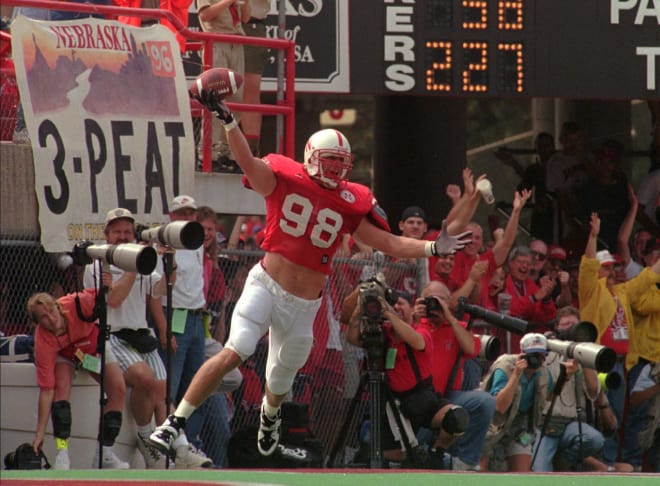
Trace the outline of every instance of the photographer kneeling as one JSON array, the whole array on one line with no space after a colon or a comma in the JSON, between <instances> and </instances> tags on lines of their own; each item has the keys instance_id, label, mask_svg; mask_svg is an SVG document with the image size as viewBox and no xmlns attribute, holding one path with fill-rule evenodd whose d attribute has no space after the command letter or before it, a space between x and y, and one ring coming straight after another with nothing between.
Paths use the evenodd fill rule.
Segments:
<instances>
[{"instance_id":1,"label":"photographer kneeling","mask_svg":"<svg viewBox=\"0 0 660 486\"><path fill-rule=\"evenodd\" d=\"M585 408L587 400L595 400L601 390L596 370L581 365L577 359L572 359L551 350L544 364L550 371L555 384L552 393L558 396L552 409L552 403L546 403L544 423L541 429L537 431L534 443L534 455L531 468L535 472L550 472L554 470L554 465L556 462L560 470L581 470L585 458L598 454L603 449L604 439L603 434L586 422ZM566 336L579 322L579 311L570 306L558 310L556 332L561 336Z\"/></svg>"},{"instance_id":2,"label":"photographer kneeling","mask_svg":"<svg viewBox=\"0 0 660 486\"><path fill-rule=\"evenodd\" d=\"M524 335L520 341L522 354L503 354L492 364L480 388L495 396L496 405L495 414L489 427L482 455L482 470L487 467L490 454L497 445L503 446L509 470L513 472L527 472L531 470L532 450L532 440L536 427L540 429L542 414L553 385L552 377L544 363L548 350L547 337L537 333L529 333Z\"/></svg>"},{"instance_id":3,"label":"photographer kneeling","mask_svg":"<svg viewBox=\"0 0 660 486\"><path fill-rule=\"evenodd\" d=\"M469 417L466 411L444 399L434 391L431 374L432 339L428 332L411 327L413 297L404 292L388 291L388 298L394 305L389 304L383 296L379 295L376 300L380 306L380 314L364 315L373 307L372 302L367 310L357 287L344 301L341 314L342 322L348 322L346 337L349 343L367 348L372 345L381 346L381 350L373 350L370 356L377 355L383 363L388 389L399 402L402 415L409 420L413 430L409 436L411 444L417 444L414 435L420 427L426 427L438 432L428 458L408 457L402 438L396 438L390 427L383 426L383 457L391 461L402 462L409 458L408 464L415 467L441 468L443 464L444 449L450 446L467 428ZM389 409L381 419L394 422ZM374 333L381 344L371 344ZM416 448L414 457L420 452ZM397 439L402 445L396 444Z\"/></svg>"}]
</instances>

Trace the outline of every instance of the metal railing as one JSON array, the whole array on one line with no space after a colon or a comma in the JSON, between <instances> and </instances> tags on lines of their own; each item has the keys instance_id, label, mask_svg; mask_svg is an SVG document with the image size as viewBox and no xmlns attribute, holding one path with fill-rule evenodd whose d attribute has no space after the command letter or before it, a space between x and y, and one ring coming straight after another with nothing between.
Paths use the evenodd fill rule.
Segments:
<instances>
[{"instance_id":1,"label":"metal railing","mask_svg":"<svg viewBox=\"0 0 660 486\"><path fill-rule=\"evenodd\" d=\"M27 7L78 12L108 16L109 18L120 16L140 17L146 19L164 19L171 23L186 40L186 49L193 51L203 49L202 70L212 69L212 47L215 42L233 43L245 45L267 47L285 51L284 79L277 82L285 84L283 98L275 104L251 104L227 102L230 109L242 112L257 112L266 115L282 116L284 120L284 132L278 135L278 146L283 154L293 158L295 150L295 76L294 41L279 39L268 39L228 34L220 34L205 32L196 32L189 29L170 11L157 9L120 7L82 3L74 3L55 0L4 0L2 4L17 7ZM208 110L204 110L197 101L191 99L191 115L202 119L202 172L210 172L212 164L212 143L211 124L212 116ZM7 34L3 33L3 44L11 39ZM9 72L3 72L2 76L10 76Z\"/></svg>"}]
</instances>

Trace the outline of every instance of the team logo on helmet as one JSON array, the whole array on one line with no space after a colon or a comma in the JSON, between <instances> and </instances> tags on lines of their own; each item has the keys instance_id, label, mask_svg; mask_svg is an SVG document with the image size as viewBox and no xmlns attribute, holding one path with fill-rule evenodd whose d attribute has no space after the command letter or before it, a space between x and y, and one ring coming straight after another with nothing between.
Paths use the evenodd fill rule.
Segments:
<instances>
[{"instance_id":1,"label":"team logo on helmet","mask_svg":"<svg viewBox=\"0 0 660 486\"><path fill-rule=\"evenodd\" d=\"M313 134L306 143L304 155L304 167L308 174L320 184L325 187L333 189L337 187L341 181L347 180L353 165L353 157L349 142L341 132L333 129L324 129Z\"/></svg>"}]
</instances>

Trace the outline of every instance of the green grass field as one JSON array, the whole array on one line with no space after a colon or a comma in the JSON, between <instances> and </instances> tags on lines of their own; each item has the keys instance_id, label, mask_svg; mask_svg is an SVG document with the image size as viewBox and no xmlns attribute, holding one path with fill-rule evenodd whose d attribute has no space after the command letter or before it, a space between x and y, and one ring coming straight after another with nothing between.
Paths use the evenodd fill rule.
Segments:
<instances>
[{"instance_id":1,"label":"green grass field","mask_svg":"<svg viewBox=\"0 0 660 486\"><path fill-rule=\"evenodd\" d=\"M342 485L377 486L406 485L429 485L444 484L451 486L514 486L521 485L544 486L649 486L660 486L660 475L646 474L609 474L605 475L552 473L544 474L508 474L432 472L368 470L316 470L209 470L163 471L134 470L122 471L111 470L33 471L0 471L0 484L5 485L29 486L46 484L76 486L100 484L105 485L117 484L140 485L166 483L191 486L215 484L250 485L331 486Z\"/></svg>"}]
</instances>

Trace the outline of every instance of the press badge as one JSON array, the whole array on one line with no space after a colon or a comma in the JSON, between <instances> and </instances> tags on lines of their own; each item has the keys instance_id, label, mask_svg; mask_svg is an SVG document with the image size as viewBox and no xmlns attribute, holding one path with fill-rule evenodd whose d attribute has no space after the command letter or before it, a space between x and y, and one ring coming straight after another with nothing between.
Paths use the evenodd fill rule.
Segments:
<instances>
[{"instance_id":1,"label":"press badge","mask_svg":"<svg viewBox=\"0 0 660 486\"><path fill-rule=\"evenodd\" d=\"M628 335L628 331L627 327L619 327L614 329L613 330L613 339L617 341L625 341L629 339Z\"/></svg>"},{"instance_id":2,"label":"press badge","mask_svg":"<svg viewBox=\"0 0 660 486\"><path fill-rule=\"evenodd\" d=\"M100 374L101 370L101 362L99 358L95 356L83 352L78 348L75 353L76 357L80 362L83 369L93 373Z\"/></svg>"},{"instance_id":3,"label":"press badge","mask_svg":"<svg viewBox=\"0 0 660 486\"><path fill-rule=\"evenodd\" d=\"M394 369L395 361L397 352L397 348L388 348L385 359L385 369Z\"/></svg>"}]
</instances>

